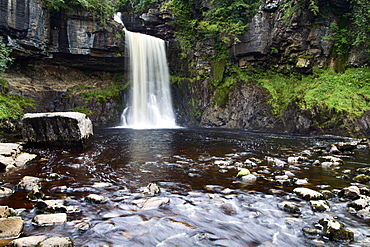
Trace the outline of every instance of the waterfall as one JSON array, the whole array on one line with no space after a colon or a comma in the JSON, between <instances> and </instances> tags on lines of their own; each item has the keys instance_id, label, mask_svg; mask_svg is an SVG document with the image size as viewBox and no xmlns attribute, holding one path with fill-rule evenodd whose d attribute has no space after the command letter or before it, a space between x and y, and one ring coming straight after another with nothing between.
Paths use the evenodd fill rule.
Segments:
<instances>
[{"instance_id":1,"label":"waterfall","mask_svg":"<svg viewBox=\"0 0 370 247\"><path fill-rule=\"evenodd\" d=\"M123 127L137 128L141 129L156 128L176 128L175 117L172 106L172 102L170 90L170 85L169 72L166 55L165 43L162 39L144 34L132 32L125 29L126 48L128 52L131 89L129 99L128 106L123 112L121 118Z\"/></svg>"}]
</instances>

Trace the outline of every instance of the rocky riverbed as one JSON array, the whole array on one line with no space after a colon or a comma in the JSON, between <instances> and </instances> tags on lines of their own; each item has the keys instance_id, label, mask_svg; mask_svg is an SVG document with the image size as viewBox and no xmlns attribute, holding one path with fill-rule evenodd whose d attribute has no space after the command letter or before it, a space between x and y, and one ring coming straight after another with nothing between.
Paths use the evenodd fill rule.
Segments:
<instances>
[{"instance_id":1,"label":"rocky riverbed","mask_svg":"<svg viewBox=\"0 0 370 247\"><path fill-rule=\"evenodd\" d=\"M370 194L370 168L361 161L355 162L358 157L369 155L369 140L345 140L340 142L328 141L324 145L308 146L299 150L285 149L284 145L280 146L280 157L274 152L265 152L263 157L245 148L245 152L236 151L219 156L204 153L192 156L178 148L177 153L165 156L157 154L152 160L125 161L127 166L118 166L113 169L114 155L110 154L109 165L98 158L105 152L97 146L85 151L31 148L26 151L39 155L33 163L6 171L1 175L0 194L0 231L3 245L16 246L47 246L51 242L59 241L59 246L124 246L128 245L139 246L295 246L369 246ZM322 181L319 173L331 173L332 180ZM346 167L348 161L357 166ZM119 163L123 161L116 155Z\"/></svg>"}]
</instances>

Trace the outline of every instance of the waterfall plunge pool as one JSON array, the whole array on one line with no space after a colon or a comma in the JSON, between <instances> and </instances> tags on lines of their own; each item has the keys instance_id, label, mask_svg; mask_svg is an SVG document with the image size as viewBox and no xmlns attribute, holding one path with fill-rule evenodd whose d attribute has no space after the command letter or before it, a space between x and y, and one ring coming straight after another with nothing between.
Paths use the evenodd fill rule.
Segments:
<instances>
[{"instance_id":1,"label":"waterfall plunge pool","mask_svg":"<svg viewBox=\"0 0 370 247\"><path fill-rule=\"evenodd\" d=\"M105 244L113 246L339 246L348 246L348 243L334 242L321 237L309 238L302 233L302 228L311 226L323 218L334 218L345 224L348 229L354 232L355 238L351 246L360 246L370 236L368 222L347 213L347 203L334 199L328 200L331 210L321 213L312 211L308 202L300 199L292 191L296 186L279 186L271 182L271 178L288 171L294 174L296 178L307 178L309 182L304 187L319 190L317 186L326 185L330 189L341 189L351 184L353 179L343 179L343 171L368 166L370 159L369 149L359 150L338 169L314 167L309 165L274 167L263 162L266 156L274 157L285 160L315 146L327 146L335 142L352 140L348 138L329 136L307 136L224 129L185 128L140 130L121 128L96 128L91 147L81 150L65 150L58 148L31 147L25 151L38 154L40 160L15 171L1 173L1 186L14 187L24 175L44 178L51 173L58 173L63 176L61 180L43 183L42 191L46 194L46 199L64 199L67 205L73 205L81 209L80 213L68 214L68 222L62 225L40 227L32 224L32 218L39 212L33 207L36 203L26 199L27 191L16 191L12 196L0 198L0 205L7 205L16 209L24 208L20 216L26 221L23 236L39 235L66 236L71 238L77 246L101 246ZM245 160L255 158L263 161L255 167L247 167L251 172L259 175L255 183L244 183L234 177L238 172L237 166L243 164ZM292 201L300 205L301 213L289 213L282 210L278 205L286 201ZM162 191L159 195L144 197L142 192L149 183L157 183ZM146 208L144 201L155 197L169 199L168 203L160 207ZM94 193L104 196L108 201L103 204L93 204L85 201L84 196Z\"/></svg>"}]
</instances>

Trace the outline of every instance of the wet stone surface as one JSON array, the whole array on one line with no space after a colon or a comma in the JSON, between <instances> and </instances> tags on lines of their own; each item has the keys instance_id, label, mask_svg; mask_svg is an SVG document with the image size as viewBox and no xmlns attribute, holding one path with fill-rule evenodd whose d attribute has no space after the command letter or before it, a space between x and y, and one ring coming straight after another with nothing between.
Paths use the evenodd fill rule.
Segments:
<instances>
[{"instance_id":1,"label":"wet stone surface","mask_svg":"<svg viewBox=\"0 0 370 247\"><path fill-rule=\"evenodd\" d=\"M0 198L0 204L14 209L10 215L4 212L4 218L17 216L25 223L19 237L44 236L38 245L45 246L56 237L66 246L100 246L104 245L143 246L329 246L367 245L369 236L369 183L354 179L361 174L368 175L368 165L370 161L369 148L359 140L337 137L311 137L229 130L198 129L152 130L104 129L97 131L90 148L82 150L53 148L29 148L29 153L36 153L40 159L34 164L29 164L14 172L1 173L1 187L14 188L14 192ZM27 195L36 189L45 195L35 201ZM335 158L341 158L340 165L322 166L323 162L340 162ZM333 155L333 144L338 147ZM343 159L344 154L352 159Z\"/></svg>"}]
</instances>

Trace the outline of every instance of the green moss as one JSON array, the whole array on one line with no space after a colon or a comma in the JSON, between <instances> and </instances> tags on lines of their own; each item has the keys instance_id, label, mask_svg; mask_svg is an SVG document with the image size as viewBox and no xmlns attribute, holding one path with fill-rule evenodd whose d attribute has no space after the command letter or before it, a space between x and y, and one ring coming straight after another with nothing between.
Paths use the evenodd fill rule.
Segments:
<instances>
[{"instance_id":1,"label":"green moss","mask_svg":"<svg viewBox=\"0 0 370 247\"><path fill-rule=\"evenodd\" d=\"M18 119L22 118L25 110L31 108L31 109L35 109L35 103L32 99L28 99L22 96L16 95L11 95L5 94L7 95L0 95L0 119L10 119L8 118Z\"/></svg>"},{"instance_id":2,"label":"green moss","mask_svg":"<svg viewBox=\"0 0 370 247\"><path fill-rule=\"evenodd\" d=\"M218 89L215 93L215 97L214 99L216 104L220 107L225 107L227 103L229 98L229 94L231 91L231 89L227 88L220 88L222 89Z\"/></svg>"},{"instance_id":3,"label":"green moss","mask_svg":"<svg viewBox=\"0 0 370 247\"><path fill-rule=\"evenodd\" d=\"M89 109L85 106L79 106L81 107L76 107L71 111L83 113L87 115L87 116L91 116L94 112Z\"/></svg>"},{"instance_id":4,"label":"green moss","mask_svg":"<svg viewBox=\"0 0 370 247\"><path fill-rule=\"evenodd\" d=\"M9 89L9 85L8 82L0 77L0 94L5 94L7 93Z\"/></svg>"},{"instance_id":5,"label":"green moss","mask_svg":"<svg viewBox=\"0 0 370 247\"><path fill-rule=\"evenodd\" d=\"M211 70L212 76L212 81L214 86L216 86L223 80L225 69L226 63L225 59L219 59L221 60L216 60L212 62Z\"/></svg>"},{"instance_id":6,"label":"green moss","mask_svg":"<svg viewBox=\"0 0 370 247\"><path fill-rule=\"evenodd\" d=\"M82 95L87 102L89 102L94 99L101 103L105 103L109 99L117 99L120 97L120 93L128 87L130 83L125 84L120 83L116 85L111 85L104 88L93 88L86 86L76 86L68 90L67 97L70 97L72 94L77 95Z\"/></svg>"},{"instance_id":7,"label":"green moss","mask_svg":"<svg viewBox=\"0 0 370 247\"><path fill-rule=\"evenodd\" d=\"M346 113L352 116L361 116L366 110L370 110L370 68L354 68L348 69L342 74L337 73L332 70L321 70L315 69L314 75L296 76L286 76L271 72L262 76L258 79L259 83L269 91L272 97L270 102L274 108L274 114L281 115L289 104L297 101L301 109L310 109L314 107L318 107L339 113Z\"/></svg>"},{"instance_id":8,"label":"green moss","mask_svg":"<svg viewBox=\"0 0 370 247\"><path fill-rule=\"evenodd\" d=\"M360 174L353 178L354 180L360 183L365 183L363 184L370 182L370 176L368 175Z\"/></svg>"},{"instance_id":9,"label":"green moss","mask_svg":"<svg viewBox=\"0 0 370 247\"><path fill-rule=\"evenodd\" d=\"M198 105L202 104L200 103L202 102L198 99L196 99L192 98L188 103L190 107L190 109L189 113L190 117L194 118L192 119L200 120L202 113L198 108Z\"/></svg>"}]
</instances>

